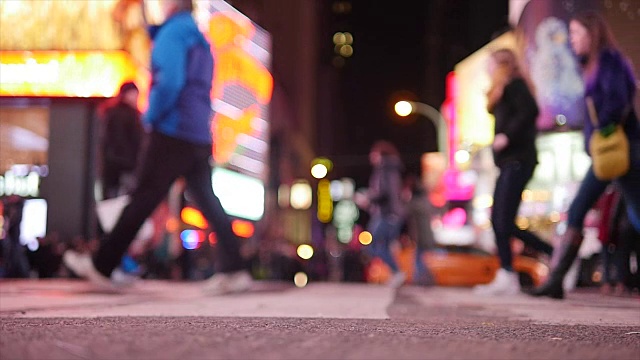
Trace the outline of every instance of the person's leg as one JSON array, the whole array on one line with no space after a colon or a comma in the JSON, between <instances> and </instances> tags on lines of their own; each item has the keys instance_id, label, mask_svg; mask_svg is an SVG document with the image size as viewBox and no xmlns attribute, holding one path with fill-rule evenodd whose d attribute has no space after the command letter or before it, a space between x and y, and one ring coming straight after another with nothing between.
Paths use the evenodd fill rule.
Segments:
<instances>
[{"instance_id":1,"label":"person's leg","mask_svg":"<svg viewBox=\"0 0 640 360\"><path fill-rule=\"evenodd\" d=\"M608 181L602 181L597 178L590 167L581 183L579 188L568 210L568 218L567 223L568 227L582 232L584 221L587 213L592 208L603 193L610 182Z\"/></svg>"},{"instance_id":2,"label":"person's leg","mask_svg":"<svg viewBox=\"0 0 640 360\"><path fill-rule=\"evenodd\" d=\"M475 286L474 293L481 295L512 295L520 292L520 286L518 274L513 271L511 245L510 240L516 229L515 220L521 200L523 190L533 171L533 165L527 166L516 162L501 167L494 194L494 202L491 219L496 239L501 268L496 272L493 280L489 284Z\"/></svg>"},{"instance_id":3,"label":"person's leg","mask_svg":"<svg viewBox=\"0 0 640 360\"><path fill-rule=\"evenodd\" d=\"M108 277L118 265L141 226L165 196L172 183L184 172L191 162L191 155L184 142L153 132L147 153L142 165L142 169L139 183L131 196L130 202L124 209L112 231L101 244L93 259L94 265L99 272Z\"/></svg>"},{"instance_id":4,"label":"person's leg","mask_svg":"<svg viewBox=\"0 0 640 360\"><path fill-rule=\"evenodd\" d=\"M553 251L552 245L544 241L534 233L530 231L520 229L516 227L513 235L517 238L523 241L522 242L539 252L551 255Z\"/></svg>"},{"instance_id":5,"label":"person's leg","mask_svg":"<svg viewBox=\"0 0 640 360\"><path fill-rule=\"evenodd\" d=\"M494 230L497 244L501 267L508 271L513 271L512 264L512 256L510 240L516 231L515 219L521 202L522 192L532 173L532 167L518 163L512 163L500 169L500 173L494 193L494 203L491 216L492 226Z\"/></svg>"},{"instance_id":6,"label":"person's leg","mask_svg":"<svg viewBox=\"0 0 640 360\"><path fill-rule=\"evenodd\" d=\"M577 193L570 206L568 213L568 225L567 229L563 235L557 250L553 250L559 252L558 262L551 272L546 282L538 288L530 293L535 296L548 296L554 298L560 299L564 298L563 281L566 274L570 268L578 254L578 251L582 242L582 232L584 220L587 213L594 205L599 198L604 192L609 183L608 181L602 181L596 178L591 167L589 169L583 180Z\"/></svg>"},{"instance_id":7,"label":"person's leg","mask_svg":"<svg viewBox=\"0 0 640 360\"><path fill-rule=\"evenodd\" d=\"M618 186L627 205L627 212L629 221L636 231L640 232L640 141L635 141L630 143L630 169L626 174L615 181Z\"/></svg>"},{"instance_id":8,"label":"person's leg","mask_svg":"<svg viewBox=\"0 0 640 360\"><path fill-rule=\"evenodd\" d=\"M397 273L399 269L392 255L390 247L394 230L393 229L393 224L386 219L380 218L372 221L371 227L370 227L373 240L372 247L372 252L388 265L393 273Z\"/></svg>"},{"instance_id":9,"label":"person's leg","mask_svg":"<svg viewBox=\"0 0 640 360\"><path fill-rule=\"evenodd\" d=\"M219 251L216 263L217 271L223 273L234 272L246 269L240 254L240 240L233 231L230 219L223 208L219 199L214 192L212 186L212 169L209 164L209 160L211 152L209 146L203 147L195 147L193 151L196 153L197 160L186 176L187 190L194 198L197 205L209 223L213 228L216 234L218 251Z\"/></svg>"}]
</instances>

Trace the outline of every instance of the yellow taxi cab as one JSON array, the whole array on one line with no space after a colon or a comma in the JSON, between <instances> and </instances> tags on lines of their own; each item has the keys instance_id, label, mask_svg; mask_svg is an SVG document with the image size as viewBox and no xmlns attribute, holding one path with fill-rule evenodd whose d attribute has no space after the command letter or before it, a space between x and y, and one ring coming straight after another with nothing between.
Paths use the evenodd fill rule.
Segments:
<instances>
[{"instance_id":1,"label":"yellow taxi cab","mask_svg":"<svg viewBox=\"0 0 640 360\"><path fill-rule=\"evenodd\" d=\"M445 246L424 254L423 260L434 276L436 285L445 286L471 286L488 283L492 280L500 266L498 257L480 249L469 246ZM548 266L538 259L522 255L514 255L514 270L518 273L522 287L526 288L542 284L548 275L549 270ZM378 258L374 258L367 266L365 272L366 281L373 283L385 283L391 275L390 269ZM414 270L415 248L406 247L399 250L394 251L394 256L401 270L407 274L407 283L411 283Z\"/></svg>"}]
</instances>

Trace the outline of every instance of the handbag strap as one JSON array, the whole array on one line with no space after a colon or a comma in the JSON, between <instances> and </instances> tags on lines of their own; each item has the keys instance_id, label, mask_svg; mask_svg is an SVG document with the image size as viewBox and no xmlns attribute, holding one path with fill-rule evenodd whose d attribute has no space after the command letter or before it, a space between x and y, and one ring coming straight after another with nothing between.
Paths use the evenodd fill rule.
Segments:
<instances>
[{"instance_id":1,"label":"handbag strap","mask_svg":"<svg viewBox=\"0 0 640 360\"><path fill-rule=\"evenodd\" d=\"M587 96L589 97L586 97L586 102L590 120L596 130L598 127L598 123L599 123L597 114L593 100L591 96Z\"/></svg>"},{"instance_id":2,"label":"handbag strap","mask_svg":"<svg viewBox=\"0 0 640 360\"><path fill-rule=\"evenodd\" d=\"M593 125L597 130L599 123L598 116L595 107L593 99L590 95L586 97L586 102L590 120ZM625 107L622 115L621 120L618 124L623 125L627 118L631 110L631 106L630 104Z\"/></svg>"}]
</instances>

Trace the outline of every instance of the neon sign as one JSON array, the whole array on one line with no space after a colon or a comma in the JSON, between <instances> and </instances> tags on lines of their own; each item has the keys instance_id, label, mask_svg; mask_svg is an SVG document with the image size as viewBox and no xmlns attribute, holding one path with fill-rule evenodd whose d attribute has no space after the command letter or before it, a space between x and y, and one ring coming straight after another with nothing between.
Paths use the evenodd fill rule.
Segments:
<instances>
[{"instance_id":1,"label":"neon sign","mask_svg":"<svg viewBox=\"0 0 640 360\"><path fill-rule=\"evenodd\" d=\"M214 136L213 154L216 162L244 174L264 180L267 169L265 165L268 148L268 106L270 102L273 88L273 78L268 69L270 56L268 49L269 45L268 34L254 24L247 18L222 1L211 1L211 7L214 11L203 27L211 43L215 64L212 91L211 95L215 112L212 124L212 132Z\"/></svg>"},{"instance_id":2,"label":"neon sign","mask_svg":"<svg viewBox=\"0 0 640 360\"><path fill-rule=\"evenodd\" d=\"M0 96L31 96L54 97L111 97L117 94L121 82L137 79L138 71L127 52L121 51L33 51L1 51L0 56Z\"/></svg>"}]
</instances>

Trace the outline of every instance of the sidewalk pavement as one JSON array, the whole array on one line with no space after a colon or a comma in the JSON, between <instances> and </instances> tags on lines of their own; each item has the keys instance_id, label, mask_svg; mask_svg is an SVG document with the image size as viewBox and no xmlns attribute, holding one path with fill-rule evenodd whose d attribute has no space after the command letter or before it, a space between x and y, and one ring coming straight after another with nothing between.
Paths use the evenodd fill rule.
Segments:
<instances>
[{"instance_id":1,"label":"sidewalk pavement","mask_svg":"<svg viewBox=\"0 0 640 360\"><path fill-rule=\"evenodd\" d=\"M638 360L640 346L640 298L619 298L600 296L594 288L571 293L565 301L532 298L526 295L486 298L475 296L469 288L419 287L405 286L395 290L380 285L345 283L312 282L303 288L296 288L292 283L256 282L251 292L231 296L207 297L202 294L200 282L143 281L123 294L104 294L93 292L86 282L63 279L0 282L0 360L96 360L229 359L316 360L460 359L476 360L517 359L599 360L604 359Z\"/></svg>"},{"instance_id":2,"label":"sidewalk pavement","mask_svg":"<svg viewBox=\"0 0 640 360\"><path fill-rule=\"evenodd\" d=\"M140 281L134 287L121 294L108 294L92 292L89 284L83 281L64 279L34 280L0 281L0 317L21 318L89 318L130 316L177 317L232 317L277 318L376 319L388 319L390 307L396 296L396 290L380 285L356 283L337 283L323 282L311 283L303 288L297 288L291 284L275 282L255 282L251 292L235 295L211 297L201 293L201 284L196 282ZM542 298L535 298L522 294L510 297L481 297L473 294L470 288L424 287L405 286L400 290L403 296L425 308L461 310L485 317L498 317L510 320L525 320L534 324L563 325L630 326L640 328L640 297L603 297L592 290L583 290L570 293L564 301Z\"/></svg>"}]
</instances>

